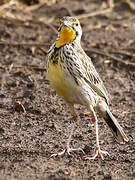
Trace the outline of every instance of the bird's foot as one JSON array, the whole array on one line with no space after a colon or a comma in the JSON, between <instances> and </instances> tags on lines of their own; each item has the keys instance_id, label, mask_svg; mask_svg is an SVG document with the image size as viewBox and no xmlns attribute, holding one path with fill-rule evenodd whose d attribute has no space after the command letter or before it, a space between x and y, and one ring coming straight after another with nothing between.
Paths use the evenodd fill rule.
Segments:
<instances>
[{"instance_id":1,"label":"bird's foot","mask_svg":"<svg viewBox=\"0 0 135 180\"><path fill-rule=\"evenodd\" d=\"M75 152L79 151L83 153L84 154L86 153L82 150L84 149L78 148L70 148L68 145L64 150L58 153L55 153L50 156L53 157L64 155L66 153L69 155L67 156L72 156L73 158L73 154L70 152Z\"/></svg>"},{"instance_id":2,"label":"bird's foot","mask_svg":"<svg viewBox=\"0 0 135 180\"><path fill-rule=\"evenodd\" d=\"M100 156L102 160L104 160L104 156L103 155L107 156L108 155L110 154L106 151L103 151L99 149L101 148L97 148L96 152L95 150L95 155L92 157L85 157L86 160L93 160L97 157Z\"/></svg>"}]
</instances>

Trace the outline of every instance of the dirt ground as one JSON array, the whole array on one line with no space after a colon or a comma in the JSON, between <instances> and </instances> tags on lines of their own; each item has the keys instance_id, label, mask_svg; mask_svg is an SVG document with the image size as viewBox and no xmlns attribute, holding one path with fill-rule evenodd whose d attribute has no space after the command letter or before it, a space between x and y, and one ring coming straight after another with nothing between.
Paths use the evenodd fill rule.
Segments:
<instances>
[{"instance_id":1,"label":"dirt ground","mask_svg":"<svg viewBox=\"0 0 135 180\"><path fill-rule=\"evenodd\" d=\"M123 180L131 180L135 179L135 84L135 13L134 4L124 1L114 2L112 10L106 1L98 1L94 0L90 2L89 0L79 1L79 0L56 1L49 5L45 4L23 14L23 10L14 9L14 6L11 12L7 7L7 12L15 17L3 16L0 17L0 84L1 82L0 92L0 180L79 180L83 179L96 180ZM55 40L57 35L58 22L58 18L66 15L73 15L79 17L83 28L82 45L86 52L91 58L105 85L110 94L110 108L117 118L129 138L129 142L123 145L118 144L114 139L109 129L101 118L99 118L99 128L100 144L102 149L107 151L111 154L103 160L97 159L93 161L85 160L82 153L74 153L74 157L69 157L65 155L61 157L50 157L52 153L56 153L64 148L73 120L68 108L63 100L57 96L55 92L50 86L46 77L45 64L45 59L46 51ZM81 147L87 155L91 156L95 147L95 136L92 120L85 114L86 108L76 105L76 109L80 117L80 121L76 127L72 140L72 146L76 148Z\"/></svg>"}]
</instances>

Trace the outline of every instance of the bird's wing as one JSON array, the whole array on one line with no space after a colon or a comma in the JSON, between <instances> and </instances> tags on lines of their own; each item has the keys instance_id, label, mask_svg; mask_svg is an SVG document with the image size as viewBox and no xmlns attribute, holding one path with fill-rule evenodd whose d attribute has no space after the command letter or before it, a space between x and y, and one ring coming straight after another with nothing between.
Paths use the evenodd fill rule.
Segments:
<instances>
[{"instance_id":1,"label":"bird's wing","mask_svg":"<svg viewBox=\"0 0 135 180\"><path fill-rule=\"evenodd\" d=\"M81 51L79 55L78 56L79 60L80 64L79 62L80 67L78 73L79 73L79 77L80 75L88 85L100 96L104 98L107 103L108 103L108 93L106 89L103 84L103 82L100 77L95 68L90 58L90 57L87 56L85 52Z\"/></svg>"}]
</instances>

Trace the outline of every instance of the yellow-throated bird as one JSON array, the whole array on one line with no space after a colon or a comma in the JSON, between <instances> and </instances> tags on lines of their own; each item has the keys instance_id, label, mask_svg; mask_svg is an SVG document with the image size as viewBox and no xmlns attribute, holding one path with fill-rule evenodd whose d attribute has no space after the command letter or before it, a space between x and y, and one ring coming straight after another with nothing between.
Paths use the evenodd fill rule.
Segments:
<instances>
[{"instance_id":1,"label":"yellow-throated bird","mask_svg":"<svg viewBox=\"0 0 135 180\"><path fill-rule=\"evenodd\" d=\"M128 139L118 122L110 111L108 105L108 94L90 58L86 54L82 48L80 42L82 34L82 30L78 19L74 17L67 17L60 18L60 26L58 30L58 37L55 42L50 48L47 55L48 78L49 78L51 84L56 91L59 96L63 97L63 98L69 106L74 119L74 122L71 131L70 135L67 142L66 148L62 152L52 155L61 155L67 152L70 156L72 151L81 150L80 148L76 149L70 148L70 144L72 133L73 133L75 124L77 120L77 115L74 108L74 104L78 104L86 106L88 110L92 115L95 128L96 136L96 149L95 153L93 157L87 159L94 159L99 155L103 160L103 154L107 155L108 153L100 149L98 133L98 122L96 112L100 114L105 120L109 127L112 131L115 137L118 142L123 143L128 141Z\"/></svg>"}]
</instances>

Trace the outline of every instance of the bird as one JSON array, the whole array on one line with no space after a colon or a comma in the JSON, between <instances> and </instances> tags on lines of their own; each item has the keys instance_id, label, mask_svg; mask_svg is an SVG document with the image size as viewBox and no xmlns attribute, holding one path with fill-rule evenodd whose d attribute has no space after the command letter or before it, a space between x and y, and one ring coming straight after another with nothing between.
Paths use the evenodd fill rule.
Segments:
<instances>
[{"instance_id":1,"label":"bird","mask_svg":"<svg viewBox=\"0 0 135 180\"><path fill-rule=\"evenodd\" d=\"M109 96L107 91L97 71L96 70L90 57L86 54L81 45L82 27L81 29L80 21L75 17L66 16L61 18L60 19L60 25L58 29L58 35L55 42L53 43L48 51L46 58L47 62L47 76L49 80L51 85L59 96L61 96L69 106L71 113L73 117L73 122L69 136L65 147L63 151L56 153L52 154L52 156L60 156L66 153L70 156L73 156L72 152L77 151L81 151L84 153L83 149L79 148L74 149L70 145L75 126L78 121L78 116L75 109L75 105L78 104L86 107L88 111L91 115L93 120L96 137L96 146L94 154L92 157L87 156L86 159L91 159L100 158L103 160L105 156L110 154L106 151L101 150L99 142L98 127L98 121L97 114L104 118L105 121L111 130L115 138L119 143L124 144L128 142L128 138L124 132L122 128L114 116L111 112L109 108Z\"/></svg>"}]
</instances>

